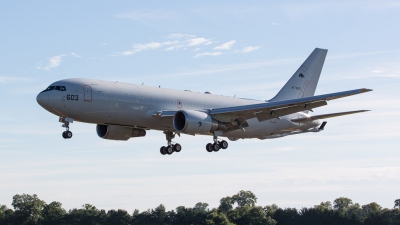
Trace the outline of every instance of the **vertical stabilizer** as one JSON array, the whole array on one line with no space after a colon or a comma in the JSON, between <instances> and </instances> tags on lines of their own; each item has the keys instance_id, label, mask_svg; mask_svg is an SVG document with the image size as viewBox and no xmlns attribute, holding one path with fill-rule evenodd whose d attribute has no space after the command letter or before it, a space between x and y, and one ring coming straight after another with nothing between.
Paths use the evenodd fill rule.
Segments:
<instances>
[{"instance_id":1,"label":"vertical stabilizer","mask_svg":"<svg viewBox=\"0 0 400 225\"><path fill-rule=\"evenodd\" d=\"M315 91L319 80L320 75L326 56L328 50L316 48L304 62L279 92L276 96L268 101L277 101L307 97L314 96Z\"/></svg>"}]
</instances>

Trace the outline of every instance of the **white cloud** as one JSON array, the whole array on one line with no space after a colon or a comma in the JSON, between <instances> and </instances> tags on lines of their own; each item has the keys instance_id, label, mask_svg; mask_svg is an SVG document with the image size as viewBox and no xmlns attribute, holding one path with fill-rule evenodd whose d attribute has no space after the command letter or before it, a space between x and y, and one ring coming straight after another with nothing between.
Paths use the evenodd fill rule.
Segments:
<instances>
[{"instance_id":1,"label":"white cloud","mask_svg":"<svg viewBox=\"0 0 400 225\"><path fill-rule=\"evenodd\" d=\"M62 58L66 56L71 56L76 58L80 58L83 56L76 54L74 51L73 53L67 54L62 54L55 56L51 57L49 60L48 64L45 66L41 66L41 63L39 63L39 65L35 68L42 70L48 70L59 67L62 61Z\"/></svg>"},{"instance_id":2,"label":"white cloud","mask_svg":"<svg viewBox=\"0 0 400 225\"><path fill-rule=\"evenodd\" d=\"M167 47L163 50L168 51L182 49L186 50L189 47L195 47L201 45L208 45L212 43L211 39L209 39L201 37L196 37L195 35L179 34L172 34L165 37L163 38L172 39L176 39L172 41L158 42L153 42L142 44L134 44L130 50L124 51L119 53L115 53L110 56L127 56L131 55L147 50L153 50L158 49L162 47Z\"/></svg>"},{"instance_id":3,"label":"white cloud","mask_svg":"<svg viewBox=\"0 0 400 225\"><path fill-rule=\"evenodd\" d=\"M49 61L48 65L44 67L38 66L37 65L37 69L50 70L50 69L58 67L61 63L62 60L61 59L66 55L64 54L60 54L62 55L53 56L53 57L49 59Z\"/></svg>"},{"instance_id":4,"label":"white cloud","mask_svg":"<svg viewBox=\"0 0 400 225\"><path fill-rule=\"evenodd\" d=\"M261 46L246 46L248 47L244 47L242 50L243 53L248 53L259 49Z\"/></svg>"},{"instance_id":5,"label":"white cloud","mask_svg":"<svg viewBox=\"0 0 400 225\"><path fill-rule=\"evenodd\" d=\"M194 38L187 40L187 46L195 46L207 43L209 42L209 39L203 38Z\"/></svg>"},{"instance_id":6,"label":"white cloud","mask_svg":"<svg viewBox=\"0 0 400 225\"><path fill-rule=\"evenodd\" d=\"M81 56L75 53L71 53L70 55L77 58L80 58Z\"/></svg>"},{"instance_id":7,"label":"white cloud","mask_svg":"<svg viewBox=\"0 0 400 225\"><path fill-rule=\"evenodd\" d=\"M160 48L163 44L164 43L154 42L149 42L151 43L141 44L135 44L132 46L132 50L125 51L121 53L123 55L128 56L126 55L131 55L145 50L154 49Z\"/></svg>"},{"instance_id":8,"label":"white cloud","mask_svg":"<svg viewBox=\"0 0 400 225\"><path fill-rule=\"evenodd\" d=\"M231 48L236 41L235 40L231 40L231 41L225 43L219 46L217 46L213 49L218 50L227 50L231 49Z\"/></svg>"},{"instance_id":9,"label":"white cloud","mask_svg":"<svg viewBox=\"0 0 400 225\"><path fill-rule=\"evenodd\" d=\"M213 38L197 37L195 35L175 33L162 37L165 39L169 39L168 41L160 42L151 42L143 44L134 44L131 49L122 52L118 52L110 55L111 56L127 56L135 54L143 51L152 50L156 50L161 48L165 51L183 50L187 50L198 51L214 43L212 39ZM215 47L208 47L209 50L230 50L237 40L232 40ZM204 56L218 56L224 53L217 51L215 52L206 52L197 54L192 58L196 58ZM241 52L245 53L257 50L261 46L249 46L244 48L240 51L235 51L236 53ZM202 48L199 47L202 46Z\"/></svg>"},{"instance_id":10,"label":"white cloud","mask_svg":"<svg viewBox=\"0 0 400 225\"><path fill-rule=\"evenodd\" d=\"M205 53L200 53L195 55L193 58L197 58L205 56L213 56L215 57L220 55L224 53L220 52L203 52Z\"/></svg>"}]
</instances>

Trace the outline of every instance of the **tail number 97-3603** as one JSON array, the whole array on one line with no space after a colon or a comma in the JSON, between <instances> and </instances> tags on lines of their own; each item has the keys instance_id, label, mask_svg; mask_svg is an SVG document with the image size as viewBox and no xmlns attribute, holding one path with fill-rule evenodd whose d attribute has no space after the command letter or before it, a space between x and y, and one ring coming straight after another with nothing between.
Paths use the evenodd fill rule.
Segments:
<instances>
[{"instance_id":1,"label":"tail number 97-3603","mask_svg":"<svg viewBox=\"0 0 400 225\"><path fill-rule=\"evenodd\" d=\"M78 95L69 95L68 93L67 98L67 100L78 101Z\"/></svg>"}]
</instances>

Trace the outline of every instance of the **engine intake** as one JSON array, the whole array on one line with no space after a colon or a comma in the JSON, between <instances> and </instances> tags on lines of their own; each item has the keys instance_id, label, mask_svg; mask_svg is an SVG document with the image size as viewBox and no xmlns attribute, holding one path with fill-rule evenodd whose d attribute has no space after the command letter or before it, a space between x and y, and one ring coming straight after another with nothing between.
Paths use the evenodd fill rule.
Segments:
<instances>
[{"instance_id":1,"label":"engine intake","mask_svg":"<svg viewBox=\"0 0 400 225\"><path fill-rule=\"evenodd\" d=\"M220 122L219 122L206 113L192 110L181 110L176 112L173 119L173 125L175 130L179 132L191 134L206 134L211 133L226 126Z\"/></svg>"},{"instance_id":2,"label":"engine intake","mask_svg":"<svg viewBox=\"0 0 400 225\"><path fill-rule=\"evenodd\" d=\"M115 140L123 140L125 141L132 137L143 137L146 135L146 131L142 129L140 129L128 127L113 125L105 125L97 124L96 129L96 131L99 137L104 139Z\"/></svg>"}]
</instances>

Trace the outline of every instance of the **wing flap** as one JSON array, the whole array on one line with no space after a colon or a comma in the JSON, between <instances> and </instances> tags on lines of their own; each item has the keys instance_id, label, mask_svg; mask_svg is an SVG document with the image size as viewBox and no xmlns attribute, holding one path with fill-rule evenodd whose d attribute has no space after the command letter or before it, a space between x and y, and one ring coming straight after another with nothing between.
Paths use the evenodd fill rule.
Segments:
<instances>
[{"instance_id":1,"label":"wing flap","mask_svg":"<svg viewBox=\"0 0 400 225\"><path fill-rule=\"evenodd\" d=\"M358 113L370 111L371 110L358 110L356 111L351 111L335 113L326 114L313 116L308 117L304 118L301 118L291 119L292 122L304 122L316 120L320 119L324 119L329 118L341 116Z\"/></svg>"},{"instance_id":2,"label":"wing flap","mask_svg":"<svg viewBox=\"0 0 400 225\"><path fill-rule=\"evenodd\" d=\"M274 109L264 110L266 111L256 112L255 115L259 122L275 118L279 120L281 116L283 116L306 110L311 110L315 108L327 105L327 101L316 101L318 102L313 102L305 104L301 104L293 106L286 107Z\"/></svg>"}]
</instances>

